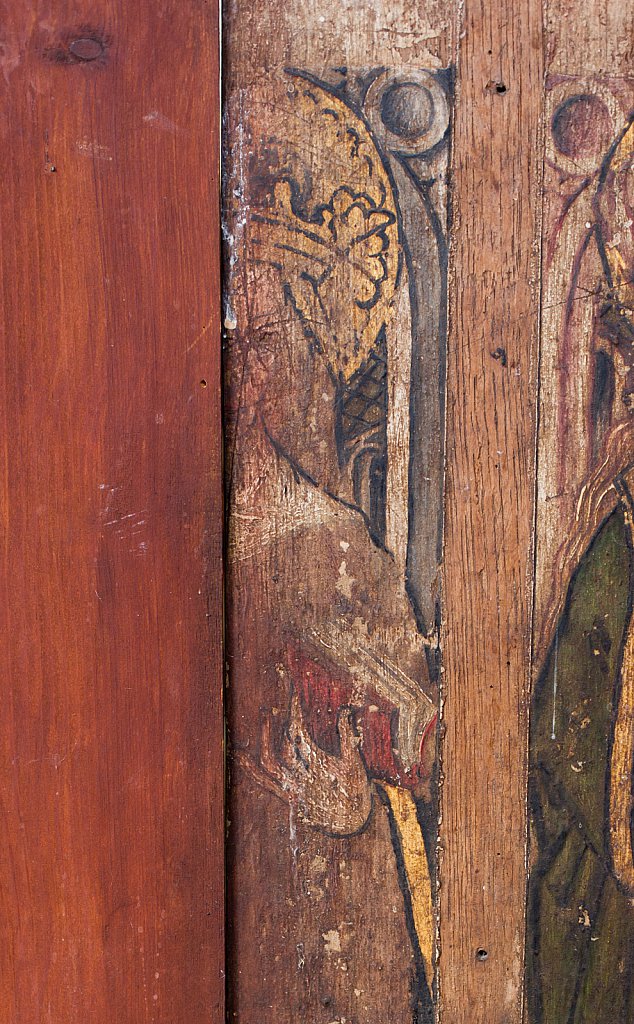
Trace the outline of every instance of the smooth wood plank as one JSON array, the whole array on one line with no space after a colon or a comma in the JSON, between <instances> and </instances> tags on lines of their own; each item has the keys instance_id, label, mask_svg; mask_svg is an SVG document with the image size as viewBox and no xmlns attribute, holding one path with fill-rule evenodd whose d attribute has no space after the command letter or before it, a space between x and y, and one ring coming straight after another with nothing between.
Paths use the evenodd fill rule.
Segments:
<instances>
[{"instance_id":1,"label":"smooth wood plank","mask_svg":"<svg viewBox=\"0 0 634 1024\"><path fill-rule=\"evenodd\" d=\"M541 5L531 0L497 6L466 0L461 21L452 171L454 214L450 262L447 427L447 483L445 507L443 664L444 668L444 722L441 844L440 967L442 1014L447 1024L518 1022L521 1018L526 870L526 699L530 676L530 651L538 296L536 251L540 162L537 156L542 83Z\"/></svg>"},{"instance_id":2,"label":"smooth wood plank","mask_svg":"<svg viewBox=\"0 0 634 1024\"><path fill-rule=\"evenodd\" d=\"M3 838L0 856L0 998L3 1020L14 1022L219 1024L223 1018L223 852L221 674L221 540L218 306L218 58L216 8L208 3L21 2L3 3L1 65L2 385L0 447L2 510L2 668L4 704L0 722L0 800Z\"/></svg>"}]
</instances>

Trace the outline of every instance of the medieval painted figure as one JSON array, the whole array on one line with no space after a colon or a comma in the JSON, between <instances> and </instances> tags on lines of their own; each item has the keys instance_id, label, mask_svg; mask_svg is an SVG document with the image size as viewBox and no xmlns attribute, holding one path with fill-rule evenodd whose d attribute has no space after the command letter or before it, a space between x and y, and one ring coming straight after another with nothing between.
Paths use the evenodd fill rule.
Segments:
<instances>
[{"instance_id":1,"label":"medieval painted figure","mask_svg":"<svg viewBox=\"0 0 634 1024\"><path fill-rule=\"evenodd\" d=\"M557 79L550 83L551 113L544 230L544 267L535 652L539 673L534 692L531 729L530 802L532 841L528 912L527 981L529 1020L535 1024L599 1024L634 1020L634 865L632 853L632 774L634 751L634 566L633 555L634 435L632 398L634 385L634 128L632 122L632 90L624 83Z\"/></svg>"},{"instance_id":2,"label":"medieval painted figure","mask_svg":"<svg viewBox=\"0 0 634 1024\"><path fill-rule=\"evenodd\" d=\"M229 223L227 471L230 508L228 643L230 662L229 708L231 753L230 896L239 927L234 938L235 1014L257 1022L432 1021L435 992L435 856L437 821L437 736L446 292L446 176L451 80L446 70L339 69L318 73L290 67L236 100L235 123L242 126L229 153ZM303 999L287 999L288 971L300 977Z\"/></svg>"}]
</instances>

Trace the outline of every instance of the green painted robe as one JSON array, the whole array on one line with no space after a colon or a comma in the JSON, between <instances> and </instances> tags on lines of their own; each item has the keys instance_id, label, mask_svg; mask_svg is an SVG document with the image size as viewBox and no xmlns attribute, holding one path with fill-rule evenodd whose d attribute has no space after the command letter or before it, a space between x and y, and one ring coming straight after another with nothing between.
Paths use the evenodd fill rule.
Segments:
<instances>
[{"instance_id":1,"label":"green painted robe","mask_svg":"<svg viewBox=\"0 0 634 1024\"><path fill-rule=\"evenodd\" d=\"M527 987L529 1018L532 1024L619 1024L634 1021L634 904L619 888L611 867L608 818L611 739L617 704L620 664L631 608L632 551L623 512L618 508L603 524L575 573L533 702L530 751L530 805L532 833L527 935Z\"/></svg>"}]
</instances>

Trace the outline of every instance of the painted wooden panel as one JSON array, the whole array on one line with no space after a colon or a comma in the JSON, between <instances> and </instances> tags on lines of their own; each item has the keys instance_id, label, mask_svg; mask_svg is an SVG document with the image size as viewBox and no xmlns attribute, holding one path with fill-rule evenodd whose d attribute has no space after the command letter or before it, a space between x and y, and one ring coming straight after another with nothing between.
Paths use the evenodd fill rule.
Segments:
<instances>
[{"instance_id":1,"label":"painted wooden panel","mask_svg":"<svg viewBox=\"0 0 634 1024\"><path fill-rule=\"evenodd\" d=\"M633 674L632 599L632 466L634 459L632 411L634 319L632 207L634 84L631 50L634 12L630 5L577 4L548 4L548 51L544 111L544 195L542 237L541 365L533 697L530 748L530 786L531 848L526 961L528 1019L536 1024L626 1021L634 1015L634 865L632 857Z\"/></svg>"},{"instance_id":2,"label":"painted wooden panel","mask_svg":"<svg viewBox=\"0 0 634 1024\"><path fill-rule=\"evenodd\" d=\"M518 0L489 10L476 3L435 6L342 3L335 11L290 1L282 10L235 1L227 7L226 136L226 395L228 544L229 904L229 1011L237 1021L337 1024L428 1021L551 1024L630 1020L634 1007L632 803L634 639L631 634L632 350L632 11L623 5Z\"/></svg>"},{"instance_id":3,"label":"painted wooden panel","mask_svg":"<svg viewBox=\"0 0 634 1024\"><path fill-rule=\"evenodd\" d=\"M229 535L228 588L229 715L231 746L229 858L230 958L229 1013L242 1020L432 1020L436 985L434 904L438 807L437 743L447 265L447 177L453 74L446 61L445 18L434 11L418 55L407 41L425 25L422 17L402 11L403 24L383 46L373 27L346 38L345 13L335 27L340 65L328 64L306 25L296 40L283 34L270 63L234 37L229 45L227 225L228 286L226 328ZM233 24L246 13L235 6L229 13ZM307 13L295 5L291 15L301 23Z\"/></svg>"}]
</instances>

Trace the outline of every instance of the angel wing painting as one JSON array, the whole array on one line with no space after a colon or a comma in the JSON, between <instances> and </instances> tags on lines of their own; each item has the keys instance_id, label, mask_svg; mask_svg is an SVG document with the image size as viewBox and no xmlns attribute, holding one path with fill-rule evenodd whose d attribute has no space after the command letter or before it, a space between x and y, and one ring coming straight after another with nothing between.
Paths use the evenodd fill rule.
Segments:
<instances>
[{"instance_id":1,"label":"angel wing painting","mask_svg":"<svg viewBox=\"0 0 634 1024\"><path fill-rule=\"evenodd\" d=\"M228 638L231 769L230 887L235 917L236 1009L248 1021L433 1021L435 994L435 857L437 818L437 735L446 297L446 173L451 80L448 72L375 68L314 73L292 68L262 84L235 117L245 130L234 139L227 190L233 197L229 244L227 387L227 468L230 509ZM299 975L302 999L286 998L288 970ZM246 979L243 964L255 965Z\"/></svg>"}]
</instances>

